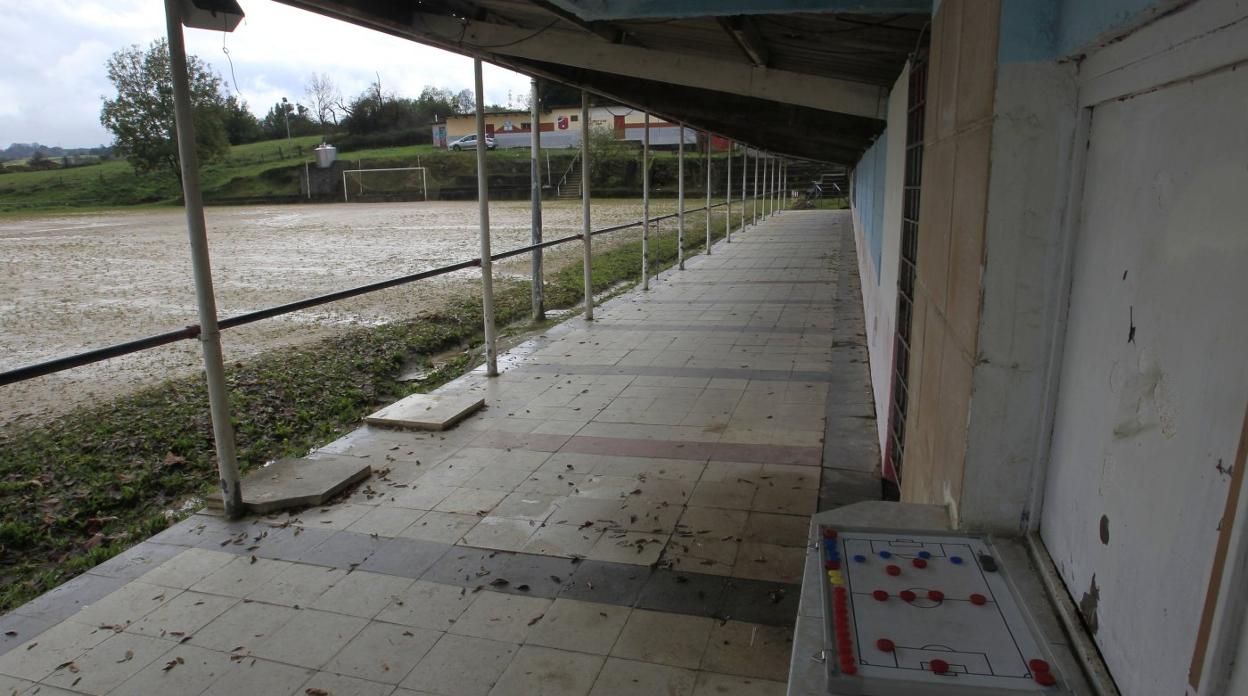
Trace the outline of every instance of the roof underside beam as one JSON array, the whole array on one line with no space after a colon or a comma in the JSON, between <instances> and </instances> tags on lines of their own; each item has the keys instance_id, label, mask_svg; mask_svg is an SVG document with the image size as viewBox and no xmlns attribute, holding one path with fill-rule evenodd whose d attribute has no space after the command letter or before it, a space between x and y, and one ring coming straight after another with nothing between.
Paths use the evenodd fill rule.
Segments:
<instances>
[{"instance_id":1,"label":"roof underside beam","mask_svg":"<svg viewBox=\"0 0 1248 696\"><path fill-rule=\"evenodd\" d=\"M522 60L513 67L564 82L597 90L611 98L658 115L669 121L695 124L699 128L769 151L815 160L852 164L857 162L870 142L882 132L885 123L878 120L828 112L798 105L780 105L761 99L617 75L561 65Z\"/></svg>"},{"instance_id":2,"label":"roof underside beam","mask_svg":"<svg viewBox=\"0 0 1248 696\"><path fill-rule=\"evenodd\" d=\"M932 0L635 0L628 2L613 0L549 0L554 4L588 21L603 20L721 16L748 14L782 14L807 12L868 14L881 14L932 13Z\"/></svg>"},{"instance_id":3,"label":"roof underside beam","mask_svg":"<svg viewBox=\"0 0 1248 696\"><path fill-rule=\"evenodd\" d=\"M753 20L746 16L741 15L733 17L724 17L718 18L719 24L741 49L749 61L756 67L766 67L768 55L765 42Z\"/></svg>"},{"instance_id":4,"label":"roof underside beam","mask_svg":"<svg viewBox=\"0 0 1248 696\"><path fill-rule=\"evenodd\" d=\"M887 91L877 86L859 82L758 67L739 62L625 45L608 44L579 32L572 32L552 27L537 31L485 22L469 21L438 15L415 13L412 20L411 30L413 37L460 52L511 57L563 65L636 78L668 82L675 85L718 91L868 118L882 119L886 117Z\"/></svg>"}]
</instances>

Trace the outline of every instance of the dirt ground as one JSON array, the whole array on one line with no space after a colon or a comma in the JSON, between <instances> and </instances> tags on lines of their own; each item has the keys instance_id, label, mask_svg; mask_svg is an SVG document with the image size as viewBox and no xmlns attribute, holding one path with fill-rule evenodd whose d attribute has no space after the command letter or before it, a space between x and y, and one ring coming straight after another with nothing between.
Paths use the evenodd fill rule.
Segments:
<instances>
[{"instance_id":1,"label":"dirt ground","mask_svg":"<svg viewBox=\"0 0 1248 696\"><path fill-rule=\"evenodd\" d=\"M0 371L181 327L198 322L183 211L172 209L152 212L123 212L0 220ZM208 208L209 239L219 316L224 317L476 257L479 243L476 202L453 202ZM264 351L313 340L353 326L387 323L438 307L447 298L479 287L479 271L472 269L271 319L222 333L227 360L239 360ZM198 343L185 340L175 344L0 388L0 425L43 419L155 382L200 369ZM526 245L530 239L528 201L505 201L490 204L493 253ZM580 232L580 202L548 201L544 207L544 231L548 239ZM640 201L595 200L592 217L594 228L640 219ZM546 250L547 271L579 261L580 247L573 243ZM495 277L528 277L529 258L526 254L495 265ZM632 231L594 238L599 247L640 236ZM676 202L663 200L652 203L652 215L672 212ZM701 223L701 213L695 213L689 223Z\"/></svg>"}]
</instances>

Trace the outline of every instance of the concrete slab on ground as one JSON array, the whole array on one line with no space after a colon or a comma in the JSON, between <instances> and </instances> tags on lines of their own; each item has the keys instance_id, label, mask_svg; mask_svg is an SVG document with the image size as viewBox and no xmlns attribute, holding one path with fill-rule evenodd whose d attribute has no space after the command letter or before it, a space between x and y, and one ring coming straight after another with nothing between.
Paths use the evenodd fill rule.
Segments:
<instances>
[{"instance_id":1,"label":"concrete slab on ground","mask_svg":"<svg viewBox=\"0 0 1248 696\"><path fill-rule=\"evenodd\" d=\"M371 472L371 466L355 457L319 455L315 457L282 459L248 473L241 481L243 503L251 513L267 514L281 510L322 504L354 484L367 478ZM210 507L219 506L221 501L219 493L208 497Z\"/></svg>"},{"instance_id":2,"label":"concrete slab on ground","mask_svg":"<svg viewBox=\"0 0 1248 696\"><path fill-rule=\"evenodd\" d=\"M484 399L458 395L414 394L381 409L366 417L365 423L376 426L415 430L446 430L485 405Z\"/></svg>"}]
</instances>

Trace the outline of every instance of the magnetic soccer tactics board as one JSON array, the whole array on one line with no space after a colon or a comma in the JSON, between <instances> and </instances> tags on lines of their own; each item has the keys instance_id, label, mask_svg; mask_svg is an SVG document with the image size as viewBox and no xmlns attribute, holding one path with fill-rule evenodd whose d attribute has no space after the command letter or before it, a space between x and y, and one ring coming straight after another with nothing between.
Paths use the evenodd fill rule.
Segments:
<instances>
[{"instance_id":1,"label":"magnetic soccer tactics board","mask_svg":"<svg viewBox=\"0 0 1248 696\"><path fill-rule=\"evenodd\" d=\"M823 565L824 621L829 693L839 696L902 696L1029 693L1040 694L1069 694L1032 619L1021 609L1014 590L989 541L978 537L822 527L820 540Z\"/></svg>"}]
</instances>

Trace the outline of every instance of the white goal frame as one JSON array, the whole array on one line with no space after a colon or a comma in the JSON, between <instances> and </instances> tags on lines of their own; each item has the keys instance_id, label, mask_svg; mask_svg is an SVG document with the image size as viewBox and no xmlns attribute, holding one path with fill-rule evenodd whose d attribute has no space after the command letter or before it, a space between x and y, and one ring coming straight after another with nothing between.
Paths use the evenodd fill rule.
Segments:
<instances>
[{"instance_id":1,"label":"white goal frame","mask_svg":"<svg viewBox=\"0 0 1248 696\"><path fill-rule=\"evenodd\" d=\"M424 198L424 202L428 202L427 187L427 168L422 166L416 166L414 167L378 168L356 169L345 169L342 173L344 202L349 202L348 195L348 190L347 173L354 173L375 172L400 171L405 171L420 170L422 177L422 191Z\"/></svg>"}]
</instances>

